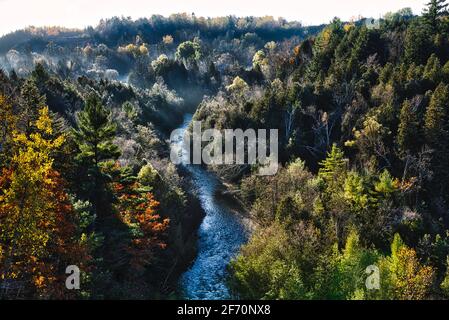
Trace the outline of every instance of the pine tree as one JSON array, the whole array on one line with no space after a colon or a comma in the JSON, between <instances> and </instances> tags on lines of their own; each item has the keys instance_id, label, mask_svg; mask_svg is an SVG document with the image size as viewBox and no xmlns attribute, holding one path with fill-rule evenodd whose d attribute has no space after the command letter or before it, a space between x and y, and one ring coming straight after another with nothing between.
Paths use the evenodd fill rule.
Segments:
<instances>
[{"instance_id":1,"label":"pine tree","mask_svg":"<svg viewBox=\"0 0 449 320\"><path fill-rule=\"evenodd\" d=\"M432 40L433 34L432 28L427 24L421 24L416 20L411 22L407 29L406 33L404 47L405 45L404 55L405 61L410 64L415 63L415 65L419 65L426 64L427 61L432 52L433 44Z\"/></svg>"},{"instance_id":2,"label":"pine tree","mask_svg":"<svg viewBox=\"0 0 449 320\"><path fill-rule=\"evenodd\" d=\"M287 196L282 199L279 204L276 210L276 220L280 222L285 224L289 224L291 220L294 216L297 211L294 201L291 196Z\"/></svg>"},{"instance_id":3,"label":"pine tree","mask_svg":"<svg viewBox=\"0 0 449 320\"><path fill-rule=\"evenodd\" d=\"M432 0L428 3L427 3L423 13L424 20L435 30L437 29L439 24L438 21L439 17L443 16L443 15L447 14L447 9L448 5L445 0Z\"/></svg>"},{"instance_id":4,"label":"pine tree","mask_svg":"<svg viewBox=\"0 0 449 320\"><path fill-rule=\"evenodd\" d=\"M105 204L106 190L106 178L101 169L101 165L104 161L117 159L120 154L118 146L113 143L116 131L116 126L111 119L111 113L102 104L99 97L93 93L87 97L85 107L77 116L77 123L78 129L74 131L74 138L80 151L76 158L86 170L92 182L86 187L89 193L89 197L97 213L103 213L102 204Z\"/></svg>"},{"instance_id":5,"label":"pine tree","mask_svg":"<svg viewBox=\"0 0 449 320\"><path fill-rule=\"evenodd\" d=\"M409 152L416 152L419 147L419 120L410 100L406 100L402 105L400 116L400 121L398 129L397 141L399 146L399 149L402 154Z\"/></svg>"},{"instance_id":6,"label":"pine tree","mask_svg":"<svg viewBox=\"0 0 449 320\"><path fill-rule=\"evenodd\" d=\"M12 156L12 147L13 133L17 128L17 117L14 113L12 104L2 95L0 93L0 166L4 166L7 161L9 161Z\"/></svg>"},{"instance_id":7,"label":"pine tree","mask_svg":"<svg viewBox=\"0 0 449 320\"><path fill-rule=\"evenodd\" d=\"M38 110L46 105L46 100L45 96L41 95L37 87L35 82L31 79L27 79L23 85L21 89L20 96L20 104L21 110L19 118L21 119L21 126L23 126L25 134L30 134L33 126L33 122L37 120L38 116Z\"/></svg>"},{"instance_id":8,"label":"pine tree","mask_svg":"<svg viewBox=\"0 0 449 320\"><path fill-rule=\"evenodd\" d=\"M449 298L449 256L447 256L446 261L446 272L443 280L440 285L441 290L442 288L443 294L447 297L445 298Z\"/></svg>"},{"instance_id":9,"label":"pine tree","mask_svg":"<svg viewBox=\"0 0 449 320\"><path fill-rule=\"evenodd\" d=\"M347 211L347 204L344 195L344 186L347 175L347 161L344 157L344 153L334 144L326 159L320 163L321 167L318 174L320 178L324 181L325 189L323 195L323 202L327 211L332 213L334 225L335 225L335 234L340 243L343 241L342 232L343 221Z\"/></svg>"},{"instance_id":10,"label":"pine tree","mask_svg":"<svg viewBox=\"0 0 449 320\"><path fill-rule=\"evenodd\" d=\"M347 170L347 162L344 157L344 153L334 144L331 150L328 154L326 159L320 163L321 167L319 171L319 176L327 183L328 187L337 187L341 188L343 185Z\"/></svg>"},{"instance_id":11,"label":"pine tree","mask_svg":"<svg viewBox=\"0 0 449 320\"><path fill-rule=\"evenodd\" d=\"M78 114L77 120L78 130L75 131L75 138L81 151L78 158L92 164L94 167L99 168L100 162L111 159L116 159L120 154L118 147L113 142L114 137L115 139L116 126L111 120L110 113L102 104L99 97L95 94L90 94L86 101L86 104L84 110Z\"/></svg>"},{"instance_id":12,"label":"pine tree","mask_svg":"<svg viewBox=\"0 0 449 320\"><path fill-rule=\"evenodd\" d=\"M433 94L429 105L426 111L425 118L425 134L427 143L433 147L437 147L444 143L448 133L447 118L447 113L446 109L449 102L449 86L441 83L436 89Z\"/></svg>"},{"instance_id":13,"label":"pine tree","mask_svg":"<svg viewBox=\"0 0 449 320\"><path fill-rule=\"evenodd\" d=\"M425 80L426 79L429 80L436 84L440 82L442 79L442 67L440 61L436 55L437 54L432 54L429 58L425 67L423 76Z\"/></svg>"},{"instance_id":14,"label":"pine tree","mask_svg":"<svg viewBox=\"0 0 449 320\"><path fill-rule=\"evenodd\" d=\"M436 89L433 94L429 105L426 111L424 128L426 143L434 152L433 160L434 164L433 168L436 174L436 179L444 182L448 172L445 164L449 155L448 141L449 137L449 130L447 108L449 104L449 86L441 83Z\"/></svg>"},{"instance_id":15,"label":"pine tree","mask_svg":"<svg viewBox=\"0 0 449 320\"><path fill-rule=\"evenodd\" d=\"M336 268L332 272L332 277L336 283L332 286L333 296L343 299L352 299L358 295L358 299L366 299L369 293L366 289L366 277L364 273L367 266L375 263L377 259L375 250L368 250L363 248L358 232L352 228L349 233L344 247L336 262Z\"/></svg>"}]
</instances>

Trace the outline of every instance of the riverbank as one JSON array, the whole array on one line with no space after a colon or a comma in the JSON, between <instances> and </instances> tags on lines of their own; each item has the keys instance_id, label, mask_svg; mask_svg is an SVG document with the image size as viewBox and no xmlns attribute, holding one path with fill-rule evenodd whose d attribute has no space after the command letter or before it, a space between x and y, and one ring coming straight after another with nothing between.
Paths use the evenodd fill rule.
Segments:
<instances>
[{"instance_id":1,"label":"riverbank","mask_svg":"<svg viewBox=\"0 0 449 320\"><path fill-rule=\"evenodd\" d=\"M222 177L217 176L221 184L217 192L216 196L226 203L239 218L240 218L250 234L254 231L257 226L251 216L250 210L245 205L239 195L240 191L237 185L226 181Z\"/></svg>"},{"instance_id":2,"label":"riverbank","mask_svg":"<svg viewBox=\"0 0 449 320\"><path fill-rule=\"evenodd\" d=\"M181 277L179 284L179 293L184 299L205 300L222 300L231 298L227 285L227 267L229 263L239 252L241 246L247 242L249 233L241 216L237 214L238 210L233 201L227 201L225 197L219 196L224 187L220 180L214 173L199 165L186 164L182 165L189 174L196 194L205 213L205 216L198 230L197 255L190 267ZM182 149L182 142L184 134L190 123L192 116L187 115L178 136L172 142L172 146L181 152L184 158L186 151Z\"/></svg>"}]
</instances>

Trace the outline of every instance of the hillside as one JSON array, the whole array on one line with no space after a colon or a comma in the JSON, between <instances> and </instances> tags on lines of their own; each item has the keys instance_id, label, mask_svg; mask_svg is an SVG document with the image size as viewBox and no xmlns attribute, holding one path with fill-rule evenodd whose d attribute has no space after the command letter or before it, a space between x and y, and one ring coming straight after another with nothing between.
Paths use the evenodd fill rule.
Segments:
<instances>
[{"instance_id":1,"label":"hillside","mask_svg":"<svg viewBox=\"0 0 449 320\"><path fill-rule=\"evenodd\" d=\"M241 299L420 300L449 298L449 170L449 16L444 0L431 1L421 16L416 16L407 8L379 19L344 22L337 18L325 26L307 27L280 19L246 17L203 18L185 14L136 20L115 17L85 31L59 28L31 28L0 37L0 169L0 296L12 298L73 299L161 299L190 297L178 287L182 278L191 279L197 297L220 297ZM278 171L273 175L259 176L260 163L206 164L198 168L172 163L170 156L170 136L173 129L195 130L186 122L191 113L204 129L278 129ZM213 192L222 181L233 190L223 192L247 209L255 229L236 257L230 252L214 252L213 242L231 240L218 248L232 249L246 240L234 218L229 220L222 199ZM83 290L64 290L65 267L73 264L82 268ZM224 292L201 292L210 287L203 274L212 275L211 281ZM248 142L241 150L249 159L250 148Z\"/></svg>"}]
</instances>

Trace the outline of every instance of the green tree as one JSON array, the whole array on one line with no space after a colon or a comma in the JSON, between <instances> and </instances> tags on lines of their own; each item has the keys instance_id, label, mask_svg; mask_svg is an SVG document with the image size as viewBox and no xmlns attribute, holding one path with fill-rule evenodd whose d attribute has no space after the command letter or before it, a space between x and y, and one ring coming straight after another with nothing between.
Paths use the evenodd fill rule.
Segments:
<instances>
[{"instance_id":1,"label":"green tree","mask_svg":"<svg viewBox=\"0 0 449 320\"><path fill-rule=\"evenodd\" d=\"M253 64L253 68L259 70L262 66L267 64L268 62L265 52L262 50L258 50L253 57L253 61L252 59Z\"/></svg>"},{"instance_id":2,"label":"green tree","mask_svg":"<svg viewBox=\"0 0 449 320\"><path fill-rule=\"evenodd\" d=\"M9 102L7 98L0 94L0 166L4 166L6 162L10 160L13 154L13 136L14 132L17 128L18 117L14 113L13 105Z\"/></svg>"},{"instance_id":3,"label":"green tree","mask_svg":"<svg viewBox=\"0 0 449 320\"><path fill-rule=\"evenodd\" d=\"M440 287L447 299L448 297L449 299L449 255L446 259L446 271L445 276L441 284L440 283Z\"/></svg>"},{"instance_id":4,"label":"green tree","mask_svg":"<svg viewBox=\"0 0 449 320\"><path fill-rule=\"evenodd\" d=\"M277 221L284 224L289 224L297 211L294 201L291 196L285 196L280 202L276 210L276 221Z\"/></svg>"},{"instance_id":5,"label":"green tree","mask_svg":"<svg viewBox=\"0 0 449 320\"><path fill-rule=\"evenodd\" d=\"M59 173L54 170L52 155L55 149L60 148L66 139L62 135L52 139L53 132L52 121L47 107L43 107L38 112L38 119L32 123L31 134L13 131L14 155L8 168L3 168L0 180L0 279L12 282L17 281L18 286L39 296L45 298L53 297L60 298L71 295L63 285L65 277L64 273L66 266L75 263L81 267L90 259L87 249L80 236L76 234L78 220L64 188L64 182L61 178Z\"/></svg>"},{"instance_id":6,"label":"green tree","mask_svg":"<svg viewBox=\"0 0 449 320\"><path fill-rule=\"evenodd\" d=\"M406 246L399 235L395 234L391 247L391 256L385 257L379 262L380 266L381 280L381 287L380 294L382 299L411 300L421 300L427 298L433 282L434 272L432 267L423 265L419 262L416 251Z\"/></svg>"},{"instance_id":7,"label":"green tree","mask_svg":"<svg viewBox=\"0 0 449 320\"><path fill-rule=\"evenodd\" d=\"M351 209L357 214L361 214L363 210L367 209L373 201L369 191L366 179L361 175L356 172L351 171L348 175L345 181L344 186L345 191L344 196L346 200L350 205Z\"/></svg>"},{"instance_id":8,"label":"green tree","mask_svg":"<svg viewBox=\"0 0 449 320\"><path fill-rule=\"evenodd\" d=\"M324 181L324 191L322 195L324 205L326 210L332 214L332 217L335 228L335 234L340 243L344 240L342 236L346 217L347 217L347 209L346 211L347 203L344 194L344 190L345 180L347 176L347 159L344 158L344 153L334 144L326 159L320 163L321 167L318 174L320 178Z\"/></svg>"},{"instance_id":9,"label":"green tree","mask_svg":"<svg viewBox=\"0 0 449 320\"><path fill-rule=\"evenodd\" d=\"M424 72L424 78L431 81L436 84L437 83L441 81L442 75L442 67L440 61L436 55L437 54L432 54L429 58L425 67Z\"/></svg>"},{"instance_id":10,"label":"green tree","mask_svg":"<svg viewBox=\"0 0 449 320\"><path fill-rule=\"evenodd\" d=\"M331 150L328 154L326 159L320 163L321 167L319 171L319 176L324 180L327 185L331 189L335 187L341 188L345 179L347 171L347 161L344 156L344 153L334 144Z\"/></svg>"},{"instance_id":11,"label":"green tree","mask_svg":"<svg viewBox=\"0 0 449 320\"><path fill-rule=\"evenodd\" d=\"M408 152L417 152L420 146L419 139L419 135L420 129L419 120L410 100L405 100L401 108L400 117L400 121L398 129L397 140L400 152L405 155Z\"/></svg>"},{"instance_id":12,"label":"green tree","mask_svg":"<svg viewBox=\"0 0 449 320\"><path fill-rule=\"evenodd\" d=\"M240 298L247 299L304 299L307 297L299 269L292 257L290 256L291 248L286 231L279 224L275 224L268 228L260 230L252 238L249 243L242 247L240 255L234 260L230 264L231 277L229 283L231 290L237 293Z\"/></svg>"},{"instance_id":13,"label":"green tree","mask_svg":"<svg viewBox=\"0 0 449 320\"><path fill-rule=\"evenodd\" d=\"M197 61L201 58L202 54L201 53L201 45L196 41L188 41L181 43L178 47L175 55L177 60L182 61L184 65L188 70L190 66L195 66Z\"/></svg>"},{"instance_id":14,"label":"green tree","mask_svg":"<svg viewBox=\"0 0 449 320\"><path fill-rule=\"evenodd\" d=\"M19 118L20 118L20 123L24 130L26 134L30 134L33 129L33 122L37 120L39 113L39 109L44 107L46 103L45 96L41 95L38 89L34 80L31 78L25 81L21 88L20 95L20 104L21 110Z\"/></svg>"},{"instance_id":15,"label":"green tree","mask_svg":"<svg viewBox=\"0 0 449 320\"><path fill-rule=\"evenodd\" d=\"M331 64L331 60L337 47L341 40L344 36L345 32L343 28L343 23L336 17L316 38L314 43L313 50L313 56L311 61L307 69L307 73L306 75L308 79L313 82L317 80L328 70Z\"/></svg>"},{"instance_id":16,"label":"green tree","mask_svg":"<svg viewBox=\"0 0 449 320\"><path fill-rule=\"evenodd\" d=\"M448 173L447 167L445 164L449 155L448 145L449 133L447 108L449 104L449 86L441 83L436 89L433 94L425 115L425 123L424 128L426 144L433 150L433 156L434 170L437 174L436 177L437 181L445 181Z\"/></svg>"},{"instance_id":17,"label":"green tree","mask_svg":"<svg viewBox=\"0 0 449 320\"><path fill-rule=\"evenodd\" d=\"M100 99L96 94L92 93L87 97L85 107L77 116L77 128L74 132L74 138L80 150L76 158L83 166L87 168L87 172L92 181L88 188L90 199L97 212L101 212L101 206L105 196L105 186L106 178L101 169L102 163L108 160L113 160L118 158L120 154L118 146L113 143L116 131L116 126L111 119L111 113L102 104Z\"/></svg>"},{"instance_id":18,"label":"green tree","mask_svg":"<svg viewBox=\"0 0 449 320\"><path fill-rule=\"evenodd\" d=\"M430 103L426 111L425 118L425 132L426 142L432 147L438 149L444 145L447 140L448 134L447 117L447 113L446 109L449 103L449 85L440 84L436 89L431 98Z\"/></svg>"},{"instance_id":19,"label":"green tree","mask_svg":"<svg viewBox=\"0 0 449 320\"><path fill-rule=\"evenodd\" d=\"M416 20L411 23L406 32L405 43L405 50L404 54L406 62L410 63L414 63L417 65L421 65L426 63L432 51L433 46L432 37L432 31L430 26L421 24Z\"/></svg>"},{"instance_id":20,"label":"green tree","mask_svg":"<svg viewBox=\"0 0 449 320\"><path fill-rule=\"evenodd\" d=\"M374 188L377 194L385 198L388 198L397 191L397 182L391 175L388 170L385 169L379 176L379 181L374 184Z\"/></svg>"},{"instance_id":21,"label":"green tree","mask_svg":"<svg viewBox=\"0 0 449 320\"><path fill-rule=\"evenodd\" d=\"M334 281L333 295L342 299L365 299L369 294L365 286L366 275L365 271L366 267L375 263L377 259L377 255L376 251L364 249L361 244L358 232L351 230L346 241L342 254L339 254L338 261L333 276Z\"/></svg>"},{"instance_id":22,"label":"green tree","mask_svg":"<svg viewBox=\"0 0 449 320\"><path fill-rule=\"evenodd\" d=\"M423 17L426 23L427 23L434 29L432 30L437 30L437 29L439 25L439 18L444 15L447 14L447 9L448 5L445 0L431 0L430 2L426 4L426 7L423 12Z\"/></svg>"}]
</instances>

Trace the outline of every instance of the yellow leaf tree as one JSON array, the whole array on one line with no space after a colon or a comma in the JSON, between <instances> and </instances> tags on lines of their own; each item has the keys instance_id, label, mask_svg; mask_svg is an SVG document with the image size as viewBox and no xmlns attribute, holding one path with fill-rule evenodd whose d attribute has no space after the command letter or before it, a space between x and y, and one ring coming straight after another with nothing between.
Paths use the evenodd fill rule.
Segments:
<instances>
[{"instance_id":1,"label":"yellow leaf tree","mask_svg":"<svg viewBox=\"0 0 449 320\"><path fill-rule=\"evenodd\" d=\"M380 262L381 294L383 299L406 300L420 300L427 299L434 279L434 271L432 267L423 265L420 263L415 250L406 246L397 233L391 246L391 256L383 258Z\"/></svg>"},{"instance_id":2,"label":"yellow leaf tree","mask_svg":"<svg viewBox=\"0 0 449 320\"><path fill-rule=\"evenodd\" d=\"M56 279L55 273L58 266L49 259L55 255L59 255L56 261L62 260L62 255L66 255L71 251L74 228L68 216L73 211L67 196L63 188L63 182L58 173L52 168L53 162L52 153L64 144L64 136L53 137L52 120L49 115L48 107L39 110L39 118L33 123L34 128L33 133L27 134L16 131L12 131L13 143L13 155L9 166L2 169L2 175L0 179L0 276L3 281L8 280L12 281L17 280L33 284L35 288L49 291L49 284Z\"/></svg>"}]
</instances>

